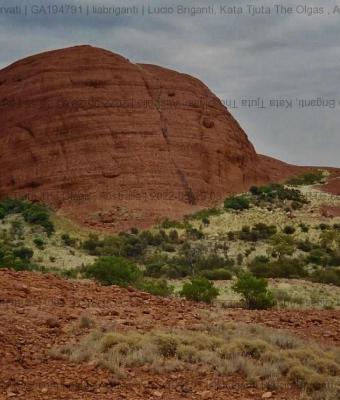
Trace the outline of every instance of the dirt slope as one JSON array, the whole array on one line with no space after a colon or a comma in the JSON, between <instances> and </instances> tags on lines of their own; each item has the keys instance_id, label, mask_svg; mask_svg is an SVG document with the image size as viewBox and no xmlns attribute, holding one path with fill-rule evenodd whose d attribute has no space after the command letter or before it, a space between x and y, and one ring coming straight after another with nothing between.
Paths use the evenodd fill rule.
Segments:
<instances>
[{"instance_id":1,"label":"dirt slope","mask_svg":"<svg viewBox=\"0 0 340 400\"><path fill-rule=\"evenodd\" d=\"M204 310L215 311L211 308L184 301L158 298L141 292L115 287L100 287L93 283L67 281L48 275L0 270L0 398L51 399L142 399L261 399L262 395L261 391L250 386L239 376L221 377L207 372L191 370L159 375L142 369L132 369L128 371L128 378L120 381L113 378L110 372L85 363L77 364L52 359L48 354L49 349L55 345L79 339L87 331L77 329L77 322L81 314L92 317L103 330L112 327L121 330L136 329L142 331L164 327L194 328L203 323L207 314ZM237 321L262 323L275 328L285 328L304 337L338 344L340 339L340 315L338 311L283 311L251 312L244 310L221 310L218 315L218 321ZM274 394L274 399L298 399L298 393L292 389Z\"/></svg>"},{"instance_id":2,"label":"dirt slope","mask_svg":"<svg viewBox=\"0 0 340 400\"><path fill-rule=\"evenodd\" d=\"M229 193L248 189L250 185L284 178L297 172L299 169L266 157L258 156L243 130L214 94L200 81L190 76L153 65L139 65L109 51L89 46L79 46L40 54L19 61L0 71L0 195L26 195L30 198L44 201L82 223L118 231L133 226L145 227L161 216L178 217L219 200Z\"/></svg>"}]
</instances>

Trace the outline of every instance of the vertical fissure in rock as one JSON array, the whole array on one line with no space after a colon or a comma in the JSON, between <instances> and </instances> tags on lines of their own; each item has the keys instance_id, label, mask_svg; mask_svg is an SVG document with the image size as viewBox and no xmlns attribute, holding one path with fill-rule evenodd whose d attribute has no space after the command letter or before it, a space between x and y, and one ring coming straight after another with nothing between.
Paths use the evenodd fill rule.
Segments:
<instances>
[{"instance_id":1,"label":"vertical fissure in rock","mask_svg":"<svg viewBox=\"0 0 340 400\"><path fill-rule=\"evenodd\" d=\"M167 146L171 161L180 180L182 186L188 203L192 205L196 205L196 199L192 189L185 175L181 169L177 165L175 161L172 157L171 152L169 138L169 131L166 118L163 113L161 105L162 86L160 81L157 77L159 84L159 95L155 98L146 77L145 77L143 68L138 65L143 80L146 86L149 95L153 101L156 108L159 114L160 119L161 131Z\"/></svg>"}]
</instances>

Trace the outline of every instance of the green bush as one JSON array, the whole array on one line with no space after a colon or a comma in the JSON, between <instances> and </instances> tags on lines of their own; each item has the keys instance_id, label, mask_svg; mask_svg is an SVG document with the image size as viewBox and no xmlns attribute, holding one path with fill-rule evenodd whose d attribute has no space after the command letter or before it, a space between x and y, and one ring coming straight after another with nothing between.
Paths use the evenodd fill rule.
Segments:
<instances>
[{"instance_id":1,"label":"green bush","mask_svg":"<svg viewBox=\"0 0 340 400\"><path fill-rule=\"evenodd\" d=\"M298 242L297 247L300 250L306 253L310 252L314 248L314 244L307 239L308 240Z\"/></svg>"},{"instance_id":2,"label":"green bush","mask_svg":"<svg viewBox=\"0 0 340 400\"><path fill-rule=\"evenodd\" d=\"M236 283L233 286L233 290L237 293L242 294L245 304L248 309L265 309L272 308L275 304L272 293L268 289L268 284L266 280L262 278L257 278L249 273L243 273L238 279Z\"/></svg>"},{"instance_id":3,"label":"green bush","mask_svg":"<svg viewBox=\"0 0 340 400\"><path fill-rule=\"evenodd\" d=\"M98 236L94 234L90 234L88 239L82 243L82 245L83 249L87 251L89 255L100 255L98 248L101 247L101 243Z\"/></svg>"},{"instance_id":4,"label":"green bush","mask_svg":"<svg viewBox=\"0 0 340 400\"><path fill-rule=\"evenodd\" d=\"M169 239L171 243L178 243L179 239L178 231L174 229L169 232Z\"/></svg>"},{"instance_id":5,"label":"green bush","mask_svg":"<svg viewBox=\"0 0 340 400\"><path fill-rule=\"evenodd\" d=\"M199 240L204 238L204 236L203 232L195 228L189 227L191 228L187 228L186 231L187 238L188 238L192 240Z\"/></svg>"},{"instance_id":6,"label":"green bush","mask_svg":"<svg viewBox=\"0 0 340 400\"><path fill-rule=\"evenodd\" d=\"M41 204L36 203L32 203L28 201L19 199L12 199L8 198L1 201L0 204L0 208L5 216L11 214L22 214L26 222L33 224L42 226L48 235L50 235L54 232L54 228L53 224L50 219L50 212L47 207Z\"/></svg>"},{"instance_id":7,"label":"green bush","mask_svg":"<svg viewBox=\"0 0 340 400\"><path fill-rule=\"evenodd\" d=\"M231 280L232 278L232 273L229 271L225 269L221 268L217 269L209 270L204 270L200 271L200 275L210 280Z\"/></svg>"},{"instance_id":8,"label":"green bush","mask_svg":"<svg viewBox=\"0 0 340 400\"><path fill-rule=\"evenodd\" d=\"M170 218L165 218L162 222L161 220L160 226L164 229L168 229L172 228L181 229L185 228L185 223L181 222L182 221L177 221L169 219Z\"/></svg>"},{"instance_id":9,"label":"green bush","mask_svg":"<svg viewBox=\"0 0 340 400\"><path fill-rule=\"evenodd\" d=\"M92 265L86 266L84 271L86 277L93 278L99 282L105 285L116 285L125 287L131 285L135 284L142 276L141 272L136 265L123 258L119 257L105 256L97 259Z\"/></svg>"},{"instance_id":10,"label":"green bush","mask_svg":"<svg viewBox=\"0 0 340 400\"><path fill-rule=\"evenodd\" d=\"M83 249L87 251L88 254L98 256L118 256L132 258L137 258L143 256L148 245L153 245L156 240L154 236L149 232L144 232L138 235L129 233L122 232L117 236L107 237L100 239L96 234L90 234L88 239L82 243ZM157 245L163 244L164 240L163 235L158 234Z\"/></svg>"},{"instance_id":11,"label":"green bush","mask_svg":"<svg viewBox=\"0 0 340 400\"><path fill-rule=\"evenodd\" d=\"M331 228L329 224L322 223L318 225L318 229L322 230L323 231L327 230Z\"/></svg>"},{"instance_id":12,"label":"green bush","mask_svg":"<svg viewBox=\"0 0 340 400\"><path fill-rule=\"evenodd\" d=\"M181 296L186 298L186 299L200 302L211 303L219 294L219 290L207 279L203 277L196 277L191 279L191 283L185 283L180 294Z\"/></svg>"},{"instance_id":13,"label":"green bush","mask_svg":"<svg viewBox=\"0 0 340 400\"><path fill-rule=\"evenodd\" d=\"M198 220L202 220L202 222L209 220L210 217L215 216L221 215L223 212L224 211L218 208L210 208L208 209L204 209L193 214L188 216L189 219Z\"/></svg>"},{"instance_id":14,"label":"green bush","mask_svg":"<svg viewBox=\"0 0 340 400\"><path fill-rule=\"evenodd\" d=\"M309 230L309 226L306 224L302 223L298 226L300 227L302 232L307 233Z\"/></svg>"},{"instance_id":15,"label":"green bush","mask_svg":"<svg viewBox=\"0 0 340 400\"><path fill-rule=\"evenodd\" d=\"M74 247L76 243L76 239L70 237L70 235L66 233L67 234L62 234L61 238L62 240L66 247L67 246Z\"/></svg>"},{"instance_id":16,"label":"green bush","mask_svg":"<svg viewBox=\"0 0 340 400\"><path fill-rule=\"evenodd\" d=\"M168 297L172 295L174 291L174 287L170 285L169 285L167 281L163 279L158 279L144 278L137 286L137 288L141 290L157 296Z\"/></svg>"},{"instance_id":17,"label":"green bush","mask_svg":"<svg viewBox=\"0 0 340 400\"><path fill-rule=\"evenodd\" d=\"M270 278L299 278L308 276L308 274L304 267L304 263L299 259L282 257L279 260L270 262L262 260L257 258L252 261L249 266L250 271L257 277Z\"/></svg>"},{"instance_id":18,"label":"green bush","mask_svg":"<svg viewBox=\"0 0 340 400\"><path fill-rule=\"evenodd\" d=\"M312 250L311 250L307 258L307 260L309 263L313 263L313 264L326 266L329 262L330 260L330 256L325 250L319 249L314 249Z\"/></svg>"},{"instance_id":19,"label":"green bush","mask_svg":"<svg viewBox=\"0 0 340 400\"><path fill-rule=\"evenodd\" d=\"M45 245L45 241L43 239L39 238L35 238L33 241L35 245L38 249L43 250Z\"/></svg>"},{"instance_id":20,"label":"green bush","mask_svg":"<svg viewBox=\"0 0 340 400\"><path fill-rule=\"evenodd\" d=\"M236 210L244 210L249 209L250 205L250 202L248 198L244 196L233 196L226 199L225 198L224 204L224 208L227 210L231 210L229 209Z\"/></svg>"},{"instance_id":21,"label":"green bush","mask_svg":"<svg viewBox=\"0 0 340 400\"><path fill-rule=\"evenodd\" d=\"M326 269L318 270L312 273L311 278L310 278L312 281L327 284L332 284L338 286L340 286L340 270L335 268L328 268Z\"/></svg>"},{"instance_id":22,"label":"green bush","mask_svg":"<svg viewBox=\"0 0 340 400\"><path fill-rule=\"evenodd\" d=\"M296 230L293 226L288 225L284 227L283 232L288 235L290 235L294 234Z\"/></svg>"},{"instance_id":23,"label":"green bush","mask_svg":"<svg viewBox=\"0 0 340 400\"><path fill-rule=\"evenodd\" d=\"M254 226L251 230L249 226L244 226L240 232L238 234L239 239L245 241L256 242L259 240L264 240L268 239L277 233L277 229L275 225L267 225L263 223L259 223Z\"/></svg>"},{"instance_id":24,"label":"green bush","mask_svg":"<svg viewBox=\"0 0 340 400\"><path fill-rule=\"evenodd\" d=\"M25 247L21 247L19 248L13 249L13 253L14 257L17 257L23 260L28 261L32 259L34 253L32 249Z\"/></svg>"},{"instance_id":25,"label":"green bush","mask_svg":"<svg viewBox=\"0 0 340 400\"><path fill-rule=\"evenodd\" d=\"M311 185L319 183L323 181L324 175L323 171L316 171L314 172L306 173L302 175L293 178L287 181L286 183L293 186L307 185Z\"/></svg>"},{"instance_id":26,"label":"green bush","mask_svg":"<svg viewBox=\"0 0 340 400\"><path fill-rule=\"evenodd\" d=\"M172 253L176 252L176 248L172 245L168 243L163 243L161 247L161 249L165 252Z\"/></svg>"}]
</instances>

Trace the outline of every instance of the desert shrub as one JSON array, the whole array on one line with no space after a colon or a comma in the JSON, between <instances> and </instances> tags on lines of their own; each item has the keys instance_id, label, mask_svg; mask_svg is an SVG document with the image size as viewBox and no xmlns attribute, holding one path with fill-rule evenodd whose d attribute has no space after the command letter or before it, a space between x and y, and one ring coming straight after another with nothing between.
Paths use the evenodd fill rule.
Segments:
<instances>
[{"instance_id":1,"label":"desert shrub","mask_svg":"<svg viewBox=\"0 0 340 400\"><path fill-rule=\"evenodd\" d=\"M54 232L54 228L53 224L50 219L50 212L48 208L41 204L35 203L20 199L13 199L9 198L1 201L0 204L0 208L4 216L11 214L21 214L26 222L33 224L42 226L48 235L50 235Z\"/></svg>"},{"instance_id":2,"label":"desert shrub","mask_svg":"<svg viewBox=\"0 0 340 400\"><path fill-rule=\"evenodd\" d=\"M198 270L202 270L206 269L209 270L230 267L234 265L234 260L230 259L227 257L223 257L218 255L214 253L205 256L203 255L200 256L196 259L195 264Z\"/></svg>"},{"instance_id":3,"label":"desert shrub","mask_svg":"<svg viewBox=\"0 0 340 400\"><path fill-rule=\"evenodd\" d=\"M45 243L45 241L43 239L39 238L35 238L33 241L36 247L41 250L44 249Z\"/></svg>"},{"instance_id":4,"label":"desert shrub","mask_svg":"<svg viewBox=\"0 0 340 400\"><path fill-rule=\"evenodd\" d=\"M70 235L66 233L67 234L62 234L61 238L65 246L74 247L76 243L76 239L70 237Z\"/></svg>"},{"instance_id":5,"label":"desert shrub","mask_svg":"<svg viewBox=\"0 0 340 400\"><path fill-rule=\"evenodd\" d=\"M6 216L6 211L2 208L0 208L0 220L3 220Z\"/></svg>"},{"instance_id":6,"label":"desert shrub","mask_svg":"<svg viewBox=\"0 0 340 400\"><path fill-rule=\"evenodd\" d=\"M231 280L232 278L232 273L229 271L225 269L221 268L217 269L209 270L202 270L200 271L200 275L210 280Z\"/></svg>"},{"instance_id":7,"label":"desert shrub","mask_svg":"<svg viewBox=\"0 0 340 400\"><path fill-rule=\"evenodd\" d=\"M288 235L290 235L294 234L296 230L293 226L288 225L284 227L283 232Z\"/></svg>"},{"instance_id":8,"label":"desert shrub","mask_svg":"<svg viewBox=\"0 0 340 400\"><path fill-rule=\"evenodd\" d=\"M340 266L340 252L336 252L332 254L331 253L328 264L330 266Z\"/></svg>"},{"instance_id":9,"label":"desert shrub","mask_svg":"<svg viewBox=\"0 0 340 400\"><path fill-rule=\"evenodd\" d=\"M233 241L236 239L236 235L235 232L231 231L230 230L227 234L228 240Z\"/></svg>"},{"instance_id":10,"label":"desert shrub","mask_svg":"<svg viewBox=\"0 0 340 400\"><path fill-rule=\"evenodd\" d=\"M218 208L210 208L208 209L204 209L193 214L188 216L189 219L196 220L202 220L203 223L204 221L205 220L209 220L210 217L215 216L221 215L223 212L224 211Z\"/></svg>"},{"instance_id":11,"label":"desert shrub","mask_svg":"<svg viewBox=\"0 0 340 400\"><path fill-rule=\"evenodd\" d=\"M183 229L186 227L184 223L180 221L172 220L168 218L165 218L160 224L161 228L166 229L174 228L177 229Z\"/></svg>"},{"instance_id":12,"label":"desert shrub","mask_svg":"<svg viewBox=\"0 0 340 400\"><path fill-rule=\"evenodd\" d=\"M176 230L171 230L169 233L169 239L171 243L178 243L179 239L178 231Z\"/></svg>"},{"instance_id":13,"label":"desert shrub","mask_svg":"<svg viewBox=\"0 0 340 400\"><path fill-rule=\"evenodd\" d=\"M90 234L88 239L82 243L82 247L88 254L98 256L120 256L128 258L137 258L143 256L148 245L152 245L156 242L158 246L162 244L164 240L163 236L159 234L152 235L152 233L146 234L144 232L138 235L127 233L121 233L117 236L107 237L101 240L96 234Z\"/></svg>"},{"instance_id":14,"label":"desert shrub","mask_svg":"<svg viewBox=\"0 0 340 400\"><path fill-rule=\"evenodd\" d=\"M298 242L297 244L297 248L302 251L308 253L312 250L313 250L314 246L313 243L312 243L307 239L308 240Z\"/></svg>"},{"instance_id":15,"label":"desert shrub","mask_svg":"<svg viewBox=\"0 0 340 400\"><path fill-rule=\"evenodd\" d=\"M106 256L98 258L92 265L87 265L84 269L84 273L86 277L93 278L99 282L105 285L111 285L126 286L135 284L141 277L141 272L136 265L123 258L119 257Z\"/></svg>"},{"instance_id":16,"label":"desert shrub","mask_svg":"<svg viewBox=\"0 0 340 400\"><path fill-rule=\"evenodd\" d=\"M340 286L340 270L335 268L329 268L325 269L322 269L315 271L311 274L310 278L312 281L327 284L333 284L337 286Z\"/></svg>"},{"instance_id":17,"label":"desert shrub","mask_svg":"<svg viewBox=\"0 0 340 400\"><path fill-rule=\"evenodd\" d=\"M267 309L273 307L275 304L272 294L268 289L268 284L266 280L262 278L257 278L249 273L244 273L240 275L237 281L233 286L233 290L237 293L242 294L245 304L248 309Z\"/></svg>"},{"instance_id":18,"label":"desert shrub","mask_svg":"<svg viewBox=\"0 0 340 400\"><path fill-rule=\"evenodd\" d=\"M269 261L264 261L258 258L254 259L249 265L250 270L256 277L271 278L299 278L308 276L308 273L305 269L303 261L299 259L295 259L287 258L283 257L275 261L267 262Z\"/></svg>"},{"instance_id":19,"label":"desert shrub","mask_svg":"<svg viewBox=\"0 0 340 400\"><path fill-rule=\"evenodd\" d=\"M191 283L185 283L180 294L181 296L186 298L186 299L200 302L211 303L219 294L219 289L215 288L212 282L207 279L203 277L196 277L191 279Z\"/></svg>"},{"instance_id":20,"label":"desert shrub","mask_svg":"<svg viewBox=\"0 0 340 400\"><path fill-rule=\"evenodd\" d=\"M299 226L302 232L307 233L309 230L309 226L306 224L303 223L299 224Z\"/></svg>"},{"instance_id":21,"label":"desert shrub","mask_svg":"<svg viewBox=\"0 0 340 400\"><path fill-rule=\"evenodd\" d=\"M293 237L290 236L292 235L281 234L280 233L273 235L270 239L270 243L273 247L274 252L278 254L280 258L291 255L294 253L296 246Z\"/></svg>"},{"instance_id":22,"label":"desert shrub","mask_svg":"<svg viewBox=\"0 0 340 400\"><path fill-rule=\"evenodd\" d=\"M224 205L224 209L229 210L240 210L240 211L244 210L249 209L250 206L250 202L248 198L244 196L233 196L226 199L225 198Z\"/></svg>"},{"instance_id":23,"label":"desert shrub","mask_svg":"<svg viewBox=\"0 0 340 400\"><path fill-rule=\"evenodd\" d=\"M332 227L328 224L322 223L320 224L316 227L322 231L328 230Z\"/></svg>"},{"instance_id":24,"label":"desert shrub","mask_svg":"<svg viewBox=\"0 0 340 400\"><path fill-rule=\"evenodd\" d=\"M323 171L316 171L314 172L306 173L302 175L295 177L285 182L289 185L295 186L308 185L313 185L322 182L324 178L324 174Z\"/></svg>"},{"instance_id":25,"label":"desert shrub","mask_svg":"<svg viewBox=\"0 0 340 400\"><path fill-rule=\"evenodd\" d=\"M275 202L279 205L278 201L290 201L298 203L306 203L306 199L299 190L288 188L283 185L279 184L269 184L271 185L264 186L257 188L257 194L252 193L255 198L260 201L263 201L267 203L275 203Z\"/></svg>"},{"instance_id":26,"label":"desert shrub","mask_svg":"<svg viewBox=\"0 0 340 400\"><path fill-rule=\"evenodd\" d=\"M90 234L88 239L82 243L82 245L83 249L87 251L89 255L99 255L98 247L100 247L100 241L98 236L94 234Z\"/></svg>"},{"instance_id":27,"label":"desert shrub","mask_svg":"<svg viewBox=\"0 0 340 400\"><path fill-rule=\"evenodd\" d=\"M145 278L138 284L137 288L141 290L157 296L167 297L173 294L174 290L173 286L169 285L167 281L163 279L157 279Z\"/></svg>"},{"instance_id":28,"label":"desert shrub","mask_svg":"<svg viewBox=\"0 0 340 400\"><path fill-rule=\"evenodd\" d=\"M242 265L244 257L243 254L239 253L237 256L237 265Z\"/></svg>"},{"instance_id":29,"label":"desert shrub","mask_svg":"<svg viewBox=\"0 0 340 400\"><path fill-rule=\"evenodd\" d=\"M193 240L199 240L204 238L204 233L196 228L190 227L191 228L187 228L186 231L187 238Z\"/></svg>"},{"instance_id":30,"label":"desert shrub","mask_svg":"<svg viewBox=\"0 0 340 400\"><path fill-rule=\"evenodd\" d=\"M297 210L302 208L303 206L300 202L294 201L291 203L291 207L293 210Z\"/></svg>"},{"instance_id":31,"label":"desert shrub","mask_svg":"<svg viewBox=\"0 0 340 400\"><path fill-rule=\"evenodd\" d=\"M164 275L164 267L168 265L170 261L168 256L163 254L154 254L144 260L145 269L144 273L145 275L150 277L159 278Z\"/></svg>"},{"instance_id":32,"label":"desert shrub","mask_svg":"<svg viewBox=\"0 0 340 400\"><path fill-rule=\"evenodd\" d=\"M276 234L277 230L276 226L274 225L267 225L263 223L257 223L252 229L248 226L244 226L240 232L238 234L239 239L245 241L255 242L259 240L265 240L271 237Z\"/></svg>"},{"instance_id":33,"label":"desert shrub","mask_svg":"<svg viewBox=\"0 0 340 400\"><path fill-rule=\"evenodd\" d=\"M176 252L176 248L171 244L167 243L163 243L161 247L161 248L163 251L171 253Z\"/></svg>"},{"instance_id":34,"label":"desert shrub","mask_svg":"<svg viewBox=\"0 0 340 400\"><path fill-rule=\"evenodd\" d=\"M36 271L45 272L46 270L45 266L40 266L33 263L31 261L33 255L33 251L31 249L23 247L19 248L16 248L4 246L0 243L0 268L9 268L18 271Z\"/></svg>"},{"instance_id":35,"label":"desert shrub","mask_svg":"<svg viewBox=\"0 0 340 400\"><path fill-rule=\"evenodd\" d=\"M204 226L209 226L210 225L210 221L208 217L207 219L206 217L202 219L202 222Z\"/></svg>"},{"instance_id":36,"label":"desert shrub","mask_svg":"<svg viewBox=\"0 0 340 400\"><path fill-rule=\"evenodd\" d=\"M320 265L326 266L329 262L330 261L330 257L328 253L325 250L321 249L312 249L307 257L307 262L315 264Z\"/></svg>"},{"instance_id":37,"label":"desert shrub","mask_svg":"<svg viewBox=\"0 0 340 400\"><path fill-rule=\"evenodd\" d=\"M251 186L253 187L250 187L249 191L252 195L256 196L261 194L261 192L260 188L256 186Z\"/></svg>"},{"instance_id":38,"label":"desert shrub","mask_svg":"<svg viewBox=\"0 0 340 400\"><path fill-rule=\"evenodd\" d=\"M32 249L25 247L19 247L21 248L17 248L13 249L13 254L14 256L26 261L28 261L32 259L34 253Z\"/></svg>"}]
</instances>

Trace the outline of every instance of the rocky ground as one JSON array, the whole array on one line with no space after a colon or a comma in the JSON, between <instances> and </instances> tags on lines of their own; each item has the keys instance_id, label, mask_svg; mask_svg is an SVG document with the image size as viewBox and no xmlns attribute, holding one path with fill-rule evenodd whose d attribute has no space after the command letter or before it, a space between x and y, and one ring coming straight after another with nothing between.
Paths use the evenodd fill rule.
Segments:
<instances>
[{"instance_id":1,"label":"rocky ground","mask_svg":"<svg viewBox=\"0 0 340 400\"><path fill-rule=\"evenodd\" d=\"M163 299L129 289L99 286L92 282L81 282L64 280L51 275L43 275L36 273L0 270L0 400L9 398L34 399L203 399L254 399L269 398L293 400L301 396L296 389L288 387L283 391L266 393L249 385L239 376L222 377L212 373L194 370L156 374L144 368L129 369L127 378L118 380L108 371L87 363L77 364L53 359L49 353L53 346L68 343L81 337L89 330L79 325L79 316L86 315L102 329L136 330L143 331L164 327L194 328L206 322L237 321L263 324L278 329L286 329L303 337L338 346L340 342L340 311L329 310L319 311L249 311L237 309L221 309L176 299Z\"/></svg>"}]
</instances>

